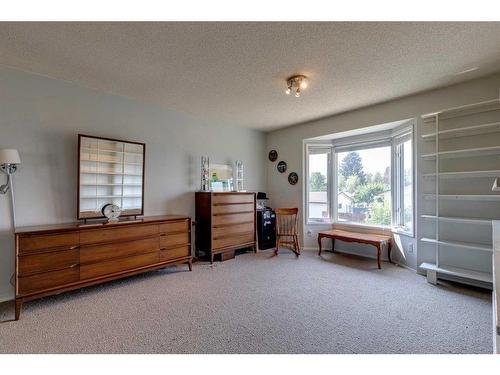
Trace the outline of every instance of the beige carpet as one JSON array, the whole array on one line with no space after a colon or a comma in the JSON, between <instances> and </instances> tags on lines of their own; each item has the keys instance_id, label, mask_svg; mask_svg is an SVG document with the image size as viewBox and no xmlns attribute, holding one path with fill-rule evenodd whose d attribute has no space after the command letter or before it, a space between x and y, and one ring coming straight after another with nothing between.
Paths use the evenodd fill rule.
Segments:
<instances>
[{"instance_id":1,"label":"beige carpet","mask_svg":"<svg viewBox=\"0 0 500 375\"><path fill-rule=\"evenodd\" d=\"M375 261L346 255L325 254L322 258L307 250L299 259L284 250L278 258L270 258L270 252L243 254L229 261L212 265L196 263L192 273L186 272L187 266L180 266L26 304L20 321L0 323L0 352L5 353L492 353L491 296L490 292L451 285L435 287L427 283L425 278L407 270L385 263L382 270L376 270ZM0 313L4 321L12 312L10 306Z\"/></svg>"}]
</instances>

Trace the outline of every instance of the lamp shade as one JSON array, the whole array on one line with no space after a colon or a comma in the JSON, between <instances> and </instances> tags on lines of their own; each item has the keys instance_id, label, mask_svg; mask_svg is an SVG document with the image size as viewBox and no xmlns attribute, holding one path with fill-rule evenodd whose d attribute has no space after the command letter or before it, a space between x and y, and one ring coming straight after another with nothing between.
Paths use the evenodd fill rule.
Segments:
<instances>
[{"instance_id":1,"label":"lamp shade","mask_svg":"<svg viewBox=\"0 0 500 375\"><path fill-rule=\"evenodd\" d=\"M7 164L21 164L21 160L18 151L15 149L4 149L0 150L0 165Z\"/></svg>"}]
</instances>

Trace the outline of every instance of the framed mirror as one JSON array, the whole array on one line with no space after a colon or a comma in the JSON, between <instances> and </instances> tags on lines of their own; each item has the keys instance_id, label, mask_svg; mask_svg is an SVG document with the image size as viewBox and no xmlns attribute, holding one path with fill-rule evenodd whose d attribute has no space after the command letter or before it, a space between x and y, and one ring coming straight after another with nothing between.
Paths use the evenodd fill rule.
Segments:
<instances>
[{"instance_id":1,"label":"framed mirror","mask_svg":"<svg viewBox=\"0 0 500 375\"><path fill-rule=\"evenodd\" d=\"M227 164L210 164L209 169L210 186L210 190L216 192L233 191L233 169L231 165Z\"/></svg>"},{"instance_id":2,"label":"framed mirror","mask_svg":"<svg viewBox=\"0 0 500 375\"><path fill-rule=\"evenodd\" d=\"M120 206L122 216L143 216L144 198L145 145L146 144L106 138L89 136L79 134L78 139L78 215L78 219L86 219L103 218L102 207L110 203Z\"/></svg>"}]
</instances>

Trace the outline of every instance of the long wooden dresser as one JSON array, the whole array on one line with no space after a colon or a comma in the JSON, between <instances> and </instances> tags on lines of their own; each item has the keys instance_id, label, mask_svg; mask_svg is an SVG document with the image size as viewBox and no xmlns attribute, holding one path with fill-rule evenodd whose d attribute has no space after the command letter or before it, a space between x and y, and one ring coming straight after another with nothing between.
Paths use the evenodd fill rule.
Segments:
<instances>
[{"instance_id":1,"label":"long wooden dresser","mask_svg":"<svg viewBox=\"0 0 500 375\"><path fill-rule=\"evenodd\" d=\"M251 248L256 252L256 228L255 193L251 192L196 192L196 254L198 258L208 258L213 263L214 256L220 254L222 260L233 257L235 250L245 248Z\"/></svg>"},{"instance_id":2,"label":"long wooden dresser","mask_svg":"<svg viewBox=\"0 0 500 375\"><path fill-rule=\"evenodd\" d=\"M162 268L175 263L187 263L191 272L192 267L191 244L191 222L190 217L167 215L110 223L78 224L78 223L20 228L16 230L16 258L15 319L18 320L23 302L79 288Z\"/></svg>"}]
</instances>

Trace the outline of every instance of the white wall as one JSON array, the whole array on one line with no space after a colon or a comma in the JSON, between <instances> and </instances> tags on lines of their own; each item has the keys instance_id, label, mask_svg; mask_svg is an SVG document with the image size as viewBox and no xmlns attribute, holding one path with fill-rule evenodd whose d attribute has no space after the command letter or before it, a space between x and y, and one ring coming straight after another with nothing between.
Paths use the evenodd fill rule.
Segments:
<instances>
[{"instance_id":1,"label":"white wall","mask_svg":"<svg viewBox=\"0 0 500 375\"><path fill-rule=\"evenodd\" d=\"M88 89L70 83L0 67L0 148L19 148L23 164L14 176L16 200L17 226L70 222L76 219L77 171L77 133L81 133L142 142L146 142L145 215L178 214L194 216L194 193L199 187L199 159L201 155L209 155L212 162L227 163L239 159L244 162L246 190L265 191L266 173L262 167L265 162L265 133L211 123L206 120L144 104L122 97ZM9 282L14 266L14 242L11 230L9 195L0 195L0 301L13 297L13 289ZM3 173L0 177L0 184L6 183Z\"/></svg>"},{"instance_id":2,"label":"white wall","mask_svg":"<svg viewBox=\"0 0 500 375\"><path fill-rule=\"evenodd\" d=\"M500 81L500 74L491 76L436 90L415 95L373 106L271 132L267 137L267 151L275 148L278 152L278 160L285 160L288 165L288 173L281 174L276 169L276 163L267 162L268 195L271 199L271 205L275 207L299 207L303 212L303 171L304 165L303 140L309 138L412 118L417 118L416 134L418 139L423 125L420 116L424 114L446 108L495 98L499 97ZM418 251L418 260L415 239L408 237L400 236L403 253L394 255L397 261L401 255L403 260L408 266L415 268L420 262L434 259L430 249ZM318 231L326 229L331 226L313 225L305 225L301 222L304 235L303 244L305 248L317 248L316 240ZM417 147L417 205L420 200L421 182L421 170L418 156L421 152L422 142L419 141ZM287 176L289 171L296 171L299 175L299 183L293 187L287 183ZM350 245L351 250L369 256L374 256L374 250L361 245L356 248ZM409 244L413 244L414 249L411 254L408 249ZM417 211L417 235L420 222ZM309 229L313 233L310 237L306 234Z\"/></svg>"}]
</instances>

